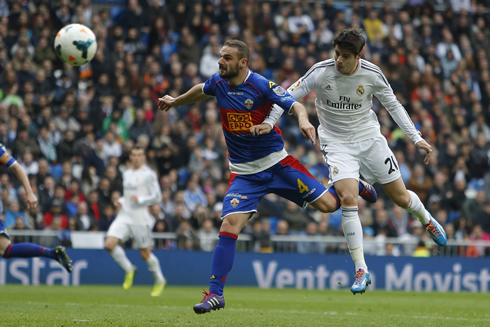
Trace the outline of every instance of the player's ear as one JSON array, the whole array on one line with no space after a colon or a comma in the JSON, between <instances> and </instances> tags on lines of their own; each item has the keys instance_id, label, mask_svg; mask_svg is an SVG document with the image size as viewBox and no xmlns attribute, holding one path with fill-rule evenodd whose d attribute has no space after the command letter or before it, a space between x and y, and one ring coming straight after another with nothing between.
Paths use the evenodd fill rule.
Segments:
<instances>
[{"instance_id":1,"label":"player's ear","mask_svg":"<svg viewBox=\"0 0 490 327\"><path fill-rule=\"evenodd\" d=\"M248 63L248 60L245 58L243 58L241 59L242 67L246 67Z\"/></svg>"},{"instance_id":2,"label":"player's ear","mask_svg":"<svg viewBox=\"0 0 490 327\"><path fill-rule=\"evenodd\" d=\"M363 51L362 51L357 55L357 59L360 59L362 57Z\"/></svg>"}]
</instances>

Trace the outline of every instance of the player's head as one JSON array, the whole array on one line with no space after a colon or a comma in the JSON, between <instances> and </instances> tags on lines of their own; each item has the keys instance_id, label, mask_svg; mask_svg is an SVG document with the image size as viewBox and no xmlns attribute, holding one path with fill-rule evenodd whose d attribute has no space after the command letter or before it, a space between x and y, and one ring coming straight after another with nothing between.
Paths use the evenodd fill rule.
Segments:
<instances>
[{"instance_id":1,"label":"player's head","mask_svg":"<svg viewBox=\"0 0 490 327\"><path fill-rule=\"evenodd\" d=\"M342 30L333 40L333 45L335 49L335 57L336 69L340 72L344 74L350 74L356 69L358 61L361 58L363 49L365 44L365 40L362 34L362 31L357 29L350 28Z\"/></svg>"},{"instance_id":2,"label":"player's head","mask_svg":"<svg viewBox=\"0 0 490 327\"><path fill-rule=\"evenodd\" d=\"M242 41L234 39L236 40L228 40L224 45L220 52L220 60L218 61L219 67L219 73L220 77L229 79L235 77L244 69L248 69L248 64L250 53L247 44Z\"/></svg>"},{"instance_id":3,"label":"player's head","mask_svg":"<svg viewBox=\"0 0 490 327\"><path fill-rule=\"evenodd\" d=\"M135 146L131 149L130 156L130 160L133 167L137 169L144 165L146 160L146 156L144 148L139 146Z\"/></svg>"}]
</instances>

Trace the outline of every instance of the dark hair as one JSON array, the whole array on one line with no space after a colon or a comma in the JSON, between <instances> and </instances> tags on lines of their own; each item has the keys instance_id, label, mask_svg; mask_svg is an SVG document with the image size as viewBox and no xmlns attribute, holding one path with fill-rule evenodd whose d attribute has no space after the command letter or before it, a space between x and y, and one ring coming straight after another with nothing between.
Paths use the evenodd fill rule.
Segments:
<instances>
[{"instance_id":1,"label":"dark hair","mask_svg":"<svg viewBox=\"0 0 490 327\"><path fill-rule=\"evenodd\" d=\"M362 51L364 47L366 42L362 34L362 30L358 29L351 28L345 29L340 32L334 39L332 43L334 47L338 44L339 48L347 50L351 52L356 56Z\"/></svg>"},{"instance_id":2,"label":"dark hair","mask_svg":"<svg viewBox=\"0 0 490 327\"><path fill-rule=\"evenodd\" d=\"M237 49L237 54L238 52L239 59L245 58L247 59L247 63L248 65L250 54L250 52L248 47L246 43L242 41L235 39L231 40L229 40L225 42L224 46L233 47Z\"/></svg>"},{"instance_id":3,"label":"dark hair","mask_svg":"<svg viewBox=\"0 0 490 327\"><path fill-rule=\"evenodd\" d=\"M132 147L130 152L132 152L134 150L142 150L145 155L146 155L146 151L145 150L142 146L136 145Z\"/></svg>"}]
</instances>

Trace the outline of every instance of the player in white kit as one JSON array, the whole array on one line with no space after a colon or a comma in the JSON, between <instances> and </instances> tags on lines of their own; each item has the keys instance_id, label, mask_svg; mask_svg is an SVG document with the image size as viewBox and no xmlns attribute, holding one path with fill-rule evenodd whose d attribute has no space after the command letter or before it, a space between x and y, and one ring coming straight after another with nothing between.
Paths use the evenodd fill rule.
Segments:
<instances>
[{"instance_id":1,"label":"player in white kit","mask_svg":"<svg viewBox=\"0 0 490 327\"><path fill-rule=\"evenodd\" d=\"M437 245L444 246L448 240L441 225L431 216L415 193L407 190L402 180L396 159L380 129L376 114L371 108L373 95L381 102L398 125L419 148L427 152L424 161L427 165L432 151L430 144L425 141L394 94L388 81L379 67L361 58L365 41L360 30L346 29L334 38L335 58L317 63L301 78L287 90L296 99L300 99L315 90L317 112L320 123L318 130L322 154L330 172L330 182L334 184L342 206L342 226L351 255L355 264L356 279L350 290L355 294L364 292L371 279L364 259L362 227L358 215L358 181L361 174L370 183L380 183L388 196L399 206L416 216L430 234ZM284 111L279 107L275 106L262 125L257 126L257 132L267 133Z\"/></svg>"},{"instance_id":2,"label":"player in white kit","mask_svg":"<svg viewBox=\"0 0 490 327\"><path fill-rule=\"evenodd\" d=\"M166 282L161 270L159 260L151 251L153 240L151 235L152 225L152 220L148 210L148 206L157 203L161 200L161 191L156 173L146 165L146 156L143 148L136 146L132 148L130 155L131 167L123 173L123 195L116 205L120 207L119 213L116 218L110 226L105 243L105 248L119 265L126 273L125 280L122 287L126 290L132 286L136 267L131 264L119 242L126 241L130 238L135 242L140 252L155 280L155 284L150 296L158 296L163 292Z\"/></svg>"}]
</instances>

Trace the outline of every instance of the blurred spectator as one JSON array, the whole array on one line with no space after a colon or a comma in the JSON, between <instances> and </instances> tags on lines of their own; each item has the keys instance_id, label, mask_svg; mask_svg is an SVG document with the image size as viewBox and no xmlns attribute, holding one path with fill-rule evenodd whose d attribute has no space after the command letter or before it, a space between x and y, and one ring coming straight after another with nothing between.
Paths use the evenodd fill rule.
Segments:
<instances>
[{"instance_id":1,"label":"blurred spectator","mask_svg":"<svg viewBox=\"0 0 490 327\"><path fill-rule=\"evenodd\" d=\"M214 251L215 248L217 243L217 238L218 232L214 227L212 221L207 219L202 223L202 227L198 230L198 234L200 246L201 251Z\"/></svg>"},{"instance_id":2,"label":"blurred spectator","mask_svg":"<svg viewBox=\"0 0 490 327\"><path fill-rule=\"evenodd\" d=\"M306 243L305 241L301 242L298 242L297 247L297 251L300 253L314 253L319 254L324 253L323 244L319 240L321 239L318 233L318 224L315 222L309 222L306 227L306 231L298 234L299 236L308 237L309 239Z\"/></svg>"},{"instance_id":3,"label":"blurred spectator","mask_svg":"<svg viewBox=\"0 0 490 327\"><path fill-rule=\"evenodd\" d=\"M296 243L289 241L277 241L272 244L274 245L273 246L274 252L277 252L292 253L296 252ZM281 220L277 223L276 228L276 235L281 236L291 235L289 230L289 226L286 220Z\"/></svg>"},{"instance_id":4,"label":"blurred spectator","mask_svg":"<svg viewBox=\"0 0 490 327\"><path fill-rule=\"evenodd\" d=\"M251 247L252 251L256 252L265 253L272 253L273 250L270 237L270 232L264 228L264 223L260 220L255 220L252 225L253 228L251 236L252 240L251 241Z\"/></svg>"},{"instance_id":5,"label":"blurred spectator","mask_svg":"<svg viewBox=\"0 0 490 327\"><path fill-rule=\"evenodd\" d=\"M426 244L422 241L419 241L417 245L417 247L413 253L412 257L429 257L431 256L430 252L425 245Z\"/></svg>"},{"instance_id":6,"label":"blurred spectator","mask_svg":"<svg viewBox=\"0 0 490 327\"><path fill-rule=\"evenodd\" d=\"M24 213L20 211L19 203L16 201L12 201L9 206L8 210L5 213L5 221L4 223L6 228L11 228L16 225L16 222L17 218L21 218L23 221L25 226L28 226L28 222L26 217Z\"/></svg>"},{"instance_id":7,"label":"blurred spectator","mask_svg":"<svg viewBox=\"0 0 490 327\"><path fill-rule=\"evenodd\" d=\"M199 238L197 233L191 225L188 220L181 220L179 226L176 231L177 243L177 248L181 250L195 250L199 249Z\"/></svg>"}]
</instances>

